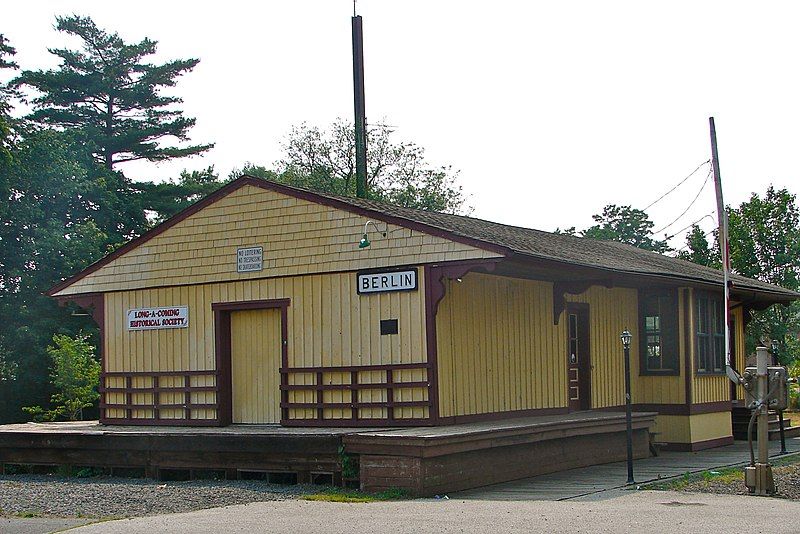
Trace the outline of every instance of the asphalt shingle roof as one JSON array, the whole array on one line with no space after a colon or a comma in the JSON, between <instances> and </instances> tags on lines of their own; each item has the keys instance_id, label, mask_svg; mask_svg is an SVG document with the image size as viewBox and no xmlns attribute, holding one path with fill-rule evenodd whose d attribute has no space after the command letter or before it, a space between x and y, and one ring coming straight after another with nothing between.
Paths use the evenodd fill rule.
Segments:
<instances>
[{"instance_id":1,"label":"asphalt shingle roof","mask_svg":"<svg viewBox=\"0 0 800 534\"><path fill-rule=\"evenodd\" d=\"M505 248L520 255L627 274L674 278L702 283L722 284L722 271L621 243L547 232L539 230L503 224L466 216L406 208L376 201L315 193L316 194L366 209L429 226L460 236ZM734 289L748 290L769 294L781 300L789 300L800 298L800 293L775 285L733 274L731 278Z\"/></svg>"}]
</instances>

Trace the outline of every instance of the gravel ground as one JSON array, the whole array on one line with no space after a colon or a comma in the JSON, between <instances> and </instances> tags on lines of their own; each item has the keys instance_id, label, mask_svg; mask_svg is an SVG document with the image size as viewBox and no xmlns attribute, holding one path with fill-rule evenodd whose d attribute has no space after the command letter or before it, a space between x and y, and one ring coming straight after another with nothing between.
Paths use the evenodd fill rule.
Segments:
<instances>
[{"instance_id":1,"label":"gravel ground","mask_svg":"<svg viewBox=\"0 0 800 534\"><path fill-rule=\"evenodd\" d=\"M748 491L744 485L744 475L740 472L710 479L693 481L675 488L681 491L711 493L734 495L747 495ZM773 476L777 491L776 497L796 500L800 500L800 465L777 466L773 467Z\"/></svg>"},{"instance_id":2,"label":"gravel ground","mask_svg":"<svg viewBox=\"0 0 800 534\"><path fill-rule=\"evenodd\" d=\"M207 508L264 501L277 501L297 498L298 494L318 491L320 487L279 485L258 481L198 481L160 482L148 479L134 479L103 477L87 478L66 478L44 475L0 475L0 516L34 517L89 517L93 518L130 517L191 511Z\"/></svg>"}]
</instances>

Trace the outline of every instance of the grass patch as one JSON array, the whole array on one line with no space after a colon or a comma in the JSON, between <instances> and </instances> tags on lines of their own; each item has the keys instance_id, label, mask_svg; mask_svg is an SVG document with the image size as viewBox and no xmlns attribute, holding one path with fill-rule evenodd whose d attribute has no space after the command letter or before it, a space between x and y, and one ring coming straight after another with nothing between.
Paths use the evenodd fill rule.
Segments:
<instances>
[{"instance_id":1,"label":"grass patch","mask_svg":"<svg viewBox=\"0 0 800 534\"><path fill-rule=\"evenodd\" d=\"M364 503L395 500L400 500L409 498L409 494L406 490L398 489L391 489L377 493L367 493L355 490L350 490L339 488L330 488L316 493L303 495L301 499L312 501L352 503Z\"/></svg>"},{"instance_id":2,"label":"grass patch","mask_svg":"<svg viewBox=\"0 0 800 534\"><path fill-rule=\"evenodd\" d=\"M643 489L680 491L684 489L688 486L698 483L705 485L709 485L713 482L727 483L744 482L743 467L730 467L710 470L694 473L686 473L680 477L666 481L660 482L656 482L643 486Z\"/></svg>"},{"instance_id":3,"label":"grass patch","mask_svg":"<svg viewBox=\"0 0 800 534\"><path fill-rule=\"evenodd\" d=\"M29 511L25 511L17 512L13 514L15 517L22 518L34 518L41 517L42 514L40 512L28 510Z\"/></svg>"},{"instance_id":4,"label":"grass patch","mask_svg":"<svg viewBox=\"0 0 800 534\"><path fill-rule=\"evenodd\" d=\"M691 485L699 484L703 486L708 486L714 483L727 484L744 483L744 466L726 467L725 468L713 469L695 473L685 473L683 476L662 482L654 482L643 486L643 489L658 490L673 490L680 491ZM786 466L800 464L800 454L794 453L779 457L774 457L770 459L770 464L774 467Z\"/></svg>"}]
</instances>

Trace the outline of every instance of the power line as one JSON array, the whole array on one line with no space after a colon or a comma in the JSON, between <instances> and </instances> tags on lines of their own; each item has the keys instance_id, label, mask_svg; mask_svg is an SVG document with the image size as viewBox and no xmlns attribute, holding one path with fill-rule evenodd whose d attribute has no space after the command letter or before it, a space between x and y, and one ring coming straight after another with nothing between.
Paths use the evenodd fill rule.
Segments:
<instances>
[{"instance_id":1,"label":"power line","mask_svg":"<svg viewBox=\"0 0 800 534\"><path fill-rule=\"evenodd\" d=\"M657 234L668 228L674 224L684 216L694 204L697 200L704 189L708 181L712 174L712 171L709 171L700 189L697 194L691 202L683 212L671 222L667 225L658 230L654 231L653 234Z\"/></svg>"},{"instance_id":2,"label":"power line","mask_svg":"<svg viewBox=\"0 0 800 534\"><path fill-rule=\"evenodd\" d=\"M717 212L714 209L713 211L705 215L681 229L677 231L671 235L664 238L667 240L671 239L677 236L677 235L693 226L706 218L711 217Z\"/></svg>"},{"instance_id":3,"label":"power line","mask_svg":"<svg viewBox=\"0 0 800 534\"><path fill-rule=\"evenodd\" d=\"M690 178L705 165L709 164L711 160L706 160L695 168L692 172L680 181L680 182L647 206L643 211L646 211L667 196L673 192Z\"/></svg>"}]
</instances>

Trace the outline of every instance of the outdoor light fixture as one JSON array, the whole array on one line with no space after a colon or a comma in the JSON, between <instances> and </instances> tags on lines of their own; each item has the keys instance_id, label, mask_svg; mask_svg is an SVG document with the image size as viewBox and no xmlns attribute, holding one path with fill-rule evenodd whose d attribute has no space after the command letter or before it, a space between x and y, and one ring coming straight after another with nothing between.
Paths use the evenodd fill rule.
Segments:
<instances>
[{"instance_id":1,"label":"outdoor light fixture","mask_svg":"<svg viewBox=\"0 0 800 534\"><path fill-rule=\"evenodd\" d=\"M623 348L627 349L630 348L631 341L632 337L632 335L627 329L622 332L620 336L623 346Z\"/></svg>"},{"instance_id":2,"label":"outdoor light fixture","mask_svg":"<svg viewBox=\"0 0 800 534\"><path fill-rule=\"evenodd\" d=\"M359 243L358 248L363 249L369 247L371 243L368 236L368 225L371 224L373 225L376 231L381 232L373 221L369 220L365 223L363 235ZM387 234L385 230L384 232L382 232L383 237L386 237Z\"/></svg>"}]
</instances>

